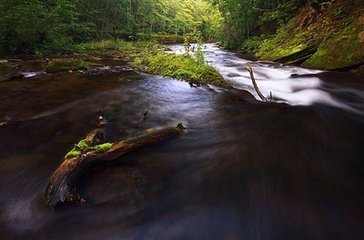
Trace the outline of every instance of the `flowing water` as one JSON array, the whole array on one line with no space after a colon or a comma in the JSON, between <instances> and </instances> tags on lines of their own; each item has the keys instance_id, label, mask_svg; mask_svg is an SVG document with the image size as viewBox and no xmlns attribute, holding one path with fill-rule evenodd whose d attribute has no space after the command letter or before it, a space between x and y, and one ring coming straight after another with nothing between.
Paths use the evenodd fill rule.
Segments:
<instances>
[{"instance_id":1,"label":"flowing water","mask_svg":"<svg viewBox=\"0 0 364 240\"><path fill-rule=\"evenodd\" d=\"M362 80L349 73L329 73L264 62L250 62L212 45L205 45L205 59L218 69L235 89L229 90L211 87L195 88L181 81L139 73L125 67L109 66L84 73L67 73L52 75L30 73L26 79L0 83L0 239L362 239L364 235L364 167L364 88ZM106 127L107 138L111 141L182 122L189 128L186 134L153 146L147 147L123 157L114 165L91 172L81 180L77 187L79 193L87 199L87 204L66 206L54 212L46 207L43 200L43 192L49 177L61 162L65 153L92 128L99 112L103 112L109 123ZM256 96L244 66L247 62L251 64L262 92L289 103L272 105L256 101L246 90ZM170 46L176 52L181 51L184 46ZM148 114L145 120L141 121L146 110Z\"/></svg>"}]
</instances>

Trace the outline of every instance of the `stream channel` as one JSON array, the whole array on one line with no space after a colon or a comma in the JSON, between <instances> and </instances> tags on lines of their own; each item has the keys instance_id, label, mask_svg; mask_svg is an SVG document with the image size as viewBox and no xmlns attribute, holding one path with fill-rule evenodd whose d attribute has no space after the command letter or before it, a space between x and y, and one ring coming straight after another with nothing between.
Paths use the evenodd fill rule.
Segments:
<instances>
[{"instance_id":1,"label":"stream channel","mask_svg":"<svg viewBox=\"0 0 364 240\"><path fill-rule=\"evenodd\" d=\"M318 239L364 239L364 81L355 75L347 72L325 72L267 62L250 62L212 44L206 44L203 48L205 60L218 69L234 89L223 89L215 87L191 87L188 83L137 72L121 64L111 62L108 66L83 72L52 74L29 74L25 79L0 83L0 239ZM92 171L79 182L77 190L88 201L83 205L69 205L52 212L44 203L43 196L48 179L63 160L64 154L93 127L100 111L108 121L106 134L109 141L132 136L181 122L189 128L186 134L124 156L114 165ZM248 74L244 67L248 62L252 65L259 87L265 96L272 95L288 104L268 104L258 101ZM176 54L184 51L182 45L169 46ZM147 118L141 122L144 111L148 111Z\"/></svg>"}]
</instances>

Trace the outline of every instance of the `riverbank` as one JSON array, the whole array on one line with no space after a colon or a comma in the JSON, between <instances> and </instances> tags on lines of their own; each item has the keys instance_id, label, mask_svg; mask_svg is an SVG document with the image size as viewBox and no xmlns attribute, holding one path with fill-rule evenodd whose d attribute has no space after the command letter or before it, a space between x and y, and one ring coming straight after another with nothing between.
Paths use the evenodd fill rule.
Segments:
<instances>
[{"instance_id":1,"label":"riverbank","mask_svg":"<svg viewBox=\"0 0 364 240\"><path fill-rule=\"evenodd\" d=\"M199 60L192 54L186 54L182 56L166 53L164 47L155 42L147 41L135 41L135 42L119 40L103 40L105 41L90 42L82 44L76 46L77 51L73 54L53 55L32 55L27 57L32 59L32 65L22 60L22 55L18 58L6 58L0 61L0 81L5 81L24 78L24 72L35 72L56 73L63 72L82 71L103 66L107 63L114 62L112 65L119 63L127 64L138 71L174 78L181 80L186 81L195 86L208 85L213 85L226 88L230 87L223 79L217 70L203 61L203 55Z\"/></svg>"},{"instance_id":2,"label":"riverbank","mask_svg":"<svg viewBox=\"0 0 364 240\"><path fill-rule=\"evenodd\" d=\"M358 0L351 1L350 4L342 0L338 0L317 5L311 4L304 7L298 11L296 15L287 22L279 27L274 35L268 36L254 37L244 42L242 50L243 54L266 60L276 61L287 64L301 65L305 67L326 70L355 70L360 73L363 73L364 55L364 10L362 1Z\"/></svg>"}]
</instances>

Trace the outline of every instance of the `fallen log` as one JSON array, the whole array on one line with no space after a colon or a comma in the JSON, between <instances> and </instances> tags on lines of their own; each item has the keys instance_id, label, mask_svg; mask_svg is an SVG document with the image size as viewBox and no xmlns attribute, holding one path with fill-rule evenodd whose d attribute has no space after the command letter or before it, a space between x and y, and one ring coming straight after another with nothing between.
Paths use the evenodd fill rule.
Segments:
<instances>
[{"instance_id":1,"label":"fallen log","mask_svg":"<svg viewBox=\"0 0 364 240\"><path fill-rule=\"evenodd\" d=\"M302 64L313 55L317 52L317 47L315 46L310 46L306 48L294 53L276 60L278 62L282 63L286 65L298 65Z\"/></svg>"},{"instance_id":2,"label":"fallen log","mask_svg":"<svg viewBox=\"0 0 364 240\"><path fill-rule=\"evenodd\" d=\"M64 161L53 174L50 179L45 191L45 199L49 207L54 208L59 204L67 202L84 202L85 200L78 195L75 190L75 186L80 176L94 166L104 165L109 163L128 153L129 153L146 146L158 143L169 138L183 133L185 128L180 122L176 127L169 127L149 133L143 134L142 135L118 141L112 144L108 150L104 152L97 152L96 150L90 151L84 154L64 160ZM94 138L94 133L88 135L88 137Z\"/></svg>"}]
</instances>

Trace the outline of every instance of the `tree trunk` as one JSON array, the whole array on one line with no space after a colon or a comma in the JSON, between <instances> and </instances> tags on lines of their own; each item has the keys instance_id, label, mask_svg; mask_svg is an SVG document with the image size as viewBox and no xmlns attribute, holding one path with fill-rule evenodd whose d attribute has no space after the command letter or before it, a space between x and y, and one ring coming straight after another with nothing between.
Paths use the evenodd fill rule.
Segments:
<instances>
[{"instance_id":1,"label":"tree trunk","mask_svg":"<svg viewBox=\"0 0 364 240\"><path fill-rule=\"evenodd\" d=\"M92 167L96 165L104 165L109 163L128 153L149 145L155 144L174 136L178 135L184 132L184 128L182 124L179 124L175 127L170 127L159 130L153 132L130 138L113 143L111 148L105 152L99 153L95 151L91 151L81 155L81 156L65 159L64 161L52 175L46 188L45 197L47 204L54 209L58 204L66 202L85 202L75 191L75 187L74 187L82 173L87 172ZM87 137L92 137L92 131Z\"/></svg>"}]
</instances>

